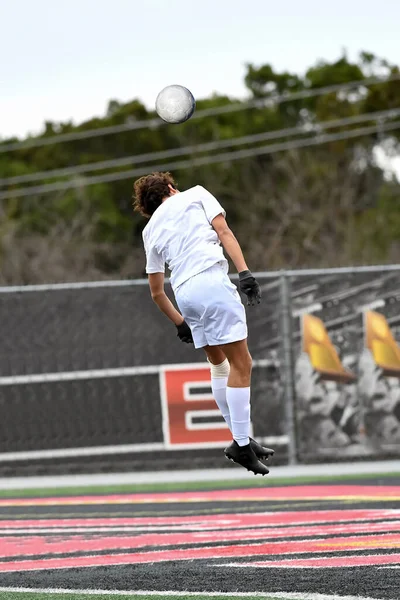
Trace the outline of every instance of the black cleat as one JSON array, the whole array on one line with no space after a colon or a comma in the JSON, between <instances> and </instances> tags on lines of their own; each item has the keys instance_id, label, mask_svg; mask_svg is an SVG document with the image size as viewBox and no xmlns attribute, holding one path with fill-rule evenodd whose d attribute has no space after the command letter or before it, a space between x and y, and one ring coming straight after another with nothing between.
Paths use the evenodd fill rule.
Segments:
<instances>
[{"instance_id":1,"label":"black cleat","mask_svg":"<svg viewBox=\"0 0 400 600\"><path fill-rule=\"evenodd\" d=\"M243 446L239 446L235 440L224 450L224 452L226 457L247 469L248 471L252 471L255 475L258 474L265 475L269 473L268 468L264 464L259 461L250 444Z\"/></svg>"},{"instance_id":2,"label":"black cleat","mask_svg":"<svg viewBox=\"0 0 400 600\"><path fill-rule=\"evenodd\" d=\"M263 459L267 460L269 457L274 455L274 450L263 446L252 438L250 438L250 445L252 449L256 455L259 460Z\"/></svg>"}]
</instances>

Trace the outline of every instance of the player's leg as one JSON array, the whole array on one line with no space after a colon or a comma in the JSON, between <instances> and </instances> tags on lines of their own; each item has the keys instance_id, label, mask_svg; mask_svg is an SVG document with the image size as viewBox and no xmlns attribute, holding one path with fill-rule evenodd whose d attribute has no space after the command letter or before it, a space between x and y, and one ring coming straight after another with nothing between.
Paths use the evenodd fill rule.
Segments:
<instances>
[{"instance_id":1,"label":"player's leg","mask_svg":"<svg viewBox=\"0 0 400 600\"><path fill-rule=\"evenodd\" d=\"M208 348L208 355L211 363L216 367L224 362L224 355L229 359L224 349L224 345L228 346L232 343L247 338L247 329L245 312L236 288L230 281L221 265L217 264L193 277L179 287L175 295L180 309L192 332L195 348ZM250 425L250 393L247 394L247 408L245 401L246 422L241 428L239 424L232 425L234 419L227 394L228 386L221 382L221 394L217 394L219 398L224 399L224 392L231 419L231 430L235 439L247 438L247 444L239 446L234 442L234 449L229 457L254 473L267 474L268 470L258 459L251 447L248 437ZM250 357L247 379L237 382L238 387L233 389L236 396L245 387L250 388L251 361ZM235 413L243 412L243 401L235 402L236 398L232 403L241 407ZM238 365L239 359L236 353L232 350L233 362ZM222 412L227 416L227 409L223 407ZM222 353L218 350L213 347L222 348ZM225 371L223 380L229 374ZM239 366L236 370L243 374ZM239 413L238 421L242 420ZM248 353L246 342L245 346Z\"/></svg>"},{"instance_id":2,"label":"player's leg","mask_svg":"<svg viewBox=\"0 0 400 600\"><path fill-rule=\"evenodd\" d=\"M239 446L245 446L249 444L250 424L250 385L252 365L252 359L247 344L247 339L222 345L221 349L229 361L230 371L227 383L226 394L226 398L231 419L233 437Z\"/></svg>"},{"instance_id":3,"label":"player's leg","mask_svg":"<svg viewBox=\"0 0 400 600\"><path fill-rule=\"evenodd\" d=\"M247 346L246 339L242 341L224 345L222 349L218 346L205 346L204 349L208 360L211 364L211 385L214 398L220 410L232 433L234 440L225 450L226 457L241 465L250 471L264 475L268 473L267 467L260 462L250 444L249 434L250 430L250 390L251 358ZM230 366L226 356L232 359L232 369L230 373ZM235 385L230 389L227 383Z\"/></svg>"},{"instance_id":4,"label":"player's leg","mask_svg":"<svg viewBox=\"0 0 400 600\"><path fill-rule=\"evenodd\" d=\"M228 379L230 374L230 365L224 352L220 346L207 346L203 348L210 364L212 393L217 405L221 412L231 432L232 432L232 426L226 392L227 392ZM256 441L250 438L250 444L258 459L267 459L274 454L273 450L263 446ZM234 368L233 373L234 380L229 383L234 387L236 383L240 383L240 377L235 381L236 376Z\"/></svg>"},{"instance_id":5,"label":"player's leg","mask_svg":"<svg viewBox=\"0 0 400 600\"><path fill-rule=\"evenodd\" d=\"M234 439L239 446L244 446L248 438L251 447L258 459L267 459L274 454L274 450L263 446L255 440L249 436L250 430L250 400L251 392L250 388L252 365L252 359L245 339L240 341L227 344L221 347L230 362L230 373L227 384L227 402L231 417L232 425L231 429Z\"/></svg>"},{"instance_id":6,"label":"player's leg","mask_svg":"<svg viewBox=\"0 0 400 600\"><path fill-rule=\"evenodd\" d=\"M217 346L205 346L204 349L207 359L210 364L211 378L211 386L214 399L222 415L230 430L232 431L230 414L226 396L226 391L230 368L229 363L223 351Z\"/></svg>"},{"instance_id":7,"label":"player's leg","mask_svg":"<svg viewBox=\"0 0 400 600\"><path fill-rule=\"evenodd\" d=\"M215 347L211 346L205 348L207 356L213 363L218 361L219 365L211 365L212 376L213 380L213 370L224 367L224 363L220 361L225 355L230 363L230 373L226 370L226 379L217 383L217 391L212 390L223 415L225 411L229 413L230 427L234 440L225 450L226 457L255 473L264 475L269 472L267 467L260 462L254 450L249 436L250 430L250 389L251 367L251 357L247 347L247 340L243 340Z\"/></svg>"}]
</instances>

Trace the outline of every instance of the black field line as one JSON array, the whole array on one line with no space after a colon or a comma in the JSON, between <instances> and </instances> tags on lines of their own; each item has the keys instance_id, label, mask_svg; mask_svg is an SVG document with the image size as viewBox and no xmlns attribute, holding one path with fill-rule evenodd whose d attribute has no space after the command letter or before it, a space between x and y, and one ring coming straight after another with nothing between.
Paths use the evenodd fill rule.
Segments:
<instances>
[{"instance_id":1,"label":"black field line","mask_svg":"<svg viewBox=\"0 0 400 600\"><path fill-rule=\"evenodd\" d=\"M379 508L382 508L381 499L357 499L346 501L342 499L335 502L335 499L330 498L325 500L304 500L296 502L284 501L275 502L263 499L259 501L253 501L249 504L238 506L238 501L228 502L223 505L213 506L211 501L206 507L202 502L197 508L176 510L174 508L170 510L141 510L131 511L129 505L125 511L113 511L111 505L106 512L86 511L85 506L80 504L81 512L60 512L52 511L44 513L40 512L40 507L31 507L31 511L23 513L13 513L10 507L0 508L0 525L2 519L32 519L92 518L137 517L175 516L196 515L201 516L228 512L238 514L249 512L254 513L265 511L269 512L275 510L285 512L289 512L300 507L306 511L310 508L318 510L339 510L345 504L349 504L355 508L365 508L365 504L370 508L370 503L375 502ZM394 506L398 509L398 502L393 501ZM174 507L178 505L174 502ZM392 500L388 498L388 502Z\"/></svg>"}]
</instances>

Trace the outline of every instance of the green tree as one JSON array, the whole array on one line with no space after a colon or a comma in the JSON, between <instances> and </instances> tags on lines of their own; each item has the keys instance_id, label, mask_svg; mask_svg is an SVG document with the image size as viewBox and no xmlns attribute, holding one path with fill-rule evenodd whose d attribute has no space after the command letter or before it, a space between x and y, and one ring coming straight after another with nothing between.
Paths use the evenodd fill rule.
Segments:
<instances>
[{"instance_id":1,"label":"green tree","mask_svg":"<svg viewBox=\"0 0 400 600\"><path fill-rule=\"evenodd\" d=\"M181 190L199 183L211 190L221 201L254 269L312 266L327 266L400 260L398 203L400 185L376 164L376 147L380 146L393 156L398 154L400 128L385 132L387 124L400 125L400 119L395 113L377 122L375 118L326 130L344 137L324 144L212 163L213 156L219 153L289 142L318 141L323 122L400 108L400 74L398 66L367 52L361 52L357 61L350 61L345 53L335 62L318 61L302 75L276 70L269 64L246 66L245 82L254 106L189 121L179 126L158 125L147 128L122 130L117 134L77 139L43 146L27 146L0 154L0 180L44 171L41 181L14 183L1 181L0 192L72 179L67 176L52 176L51 170L132 156L127 166L106 168L74 176L72 189L0 201L0 263L3 283L25 283L142 275L144 263L141 241L141 231L145 223L131 208L132 179L121 179L113 182L85 185L87 178L144 166L151 171L155 165L196 158L200 153L192 151L176 158L149 158L144 164L138 161L140 155L180 149L206 143L223 143L233 139L267 133L276 135L273 140L246 142L235 148L218 148L201 153L211 163L184 169L173 169ZM104 117L96 117L80 124L46 122L39 138L47 140L58 135L91 131L106 127L152 120L157 116L136 99L123 104L115 99L110 101ZM215 94L197 101L197 111L236 107L244 102L227 96ZM362 81L366 78L391 76L393 80L372 85L354 84L345 90L313 95L320 88ZM376 128L377 123L381 126L372 133L345 138L352 129L369 126ZM296 133L280 133L287 128L297 128ZM0 146L18 140L2 140Z\"/></svg>"}]
</instances>

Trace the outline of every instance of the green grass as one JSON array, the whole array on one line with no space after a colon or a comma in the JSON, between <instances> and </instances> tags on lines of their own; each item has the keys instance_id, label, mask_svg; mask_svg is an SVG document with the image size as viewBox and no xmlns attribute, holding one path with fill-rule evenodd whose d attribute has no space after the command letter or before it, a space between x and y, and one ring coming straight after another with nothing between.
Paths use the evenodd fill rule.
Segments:
<instances>
[{"instance_id":1,"label":"green grass","mask_svg":"<svg viewBox=\"0 0 400 600\"><path fill-rule=\"evenodd\" d=\"M134 484L95 486L77 486L42 489L0 490L0 498L12 498L60 496L82 495L139 493L175 492L184 491L193 491L216 490L263 487L278 487L286 485L311 484L328 484L340 482L373 480L375 486L380 479L400 478L400 473L389 472L389 473L372 474L364 473L347 475L323 476L309 476L273 479L258 478L243 480L233 480L175 483ZM157 479L157 472L153 476Z\"/></svg>"}]
</instances>

